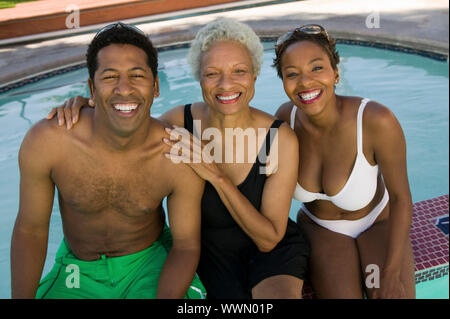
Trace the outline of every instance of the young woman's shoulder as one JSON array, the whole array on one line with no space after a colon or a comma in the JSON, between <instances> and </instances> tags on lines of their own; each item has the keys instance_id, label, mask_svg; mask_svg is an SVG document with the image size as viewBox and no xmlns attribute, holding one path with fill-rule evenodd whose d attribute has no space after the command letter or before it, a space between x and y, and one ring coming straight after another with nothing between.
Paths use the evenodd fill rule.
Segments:
<instances>
[{"instance_id":1,"label":"young woman's shoulder","mask_svg":"<svg viewBox=\"0 0 450 319\"><path fill-rule=\"evenodd\" d=\"M372 100L368 102L364 111L364 115L363 119L366 127L375 132L382 130L389 130L398 125L398 121L395 116L393 112L386 106L378 102Z\"/></svg>"},{"instance_id":2,"label":"young woman's shoulder","mask_svg":"<svg viewBox=\"0 0 450 319\"><path fill-rule=\"evenodd\" d=\"M395 117L391 110L386 106L378 102L371 100L369 100L366 105L363 113L363 117L364 127L368 126L369 127L374 128L388 124L392 121L396 121ZM339 97L352 113L352 117L358 113L361 104L363 100L363 97L353 96L343 96Z\"/></svg>"}]
</instances>

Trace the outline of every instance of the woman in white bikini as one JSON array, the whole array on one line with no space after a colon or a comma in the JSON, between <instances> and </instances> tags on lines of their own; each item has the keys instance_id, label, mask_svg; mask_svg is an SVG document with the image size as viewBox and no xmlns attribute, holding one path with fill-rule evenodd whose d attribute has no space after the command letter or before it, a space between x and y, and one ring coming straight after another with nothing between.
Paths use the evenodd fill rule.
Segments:
<instances>
[{"instance_id":1,"label":"woman in white bikini","mask_svg":"<svg viewBox=\"0 0 450 319\"><path fill-rule=\"evenodd\" d=\"M289 123L299 139L299 173L294 198L303 203L297 220L309 238L311 246L310 273L314 291L319 298L363 298L365 292L368 298L415 298L414 267L409 232L412 215L412 204L406 169L406 147L403 132L396 118L388 108L376 102L358 97L339 96L335 94L335 86L339 80L338 64L339 56L336 50L336 42L330 38L324 28L318 25L305 25L280 37L275 47L276 55L274 63L290 101L279 107L276 116Z\"/></svg>"}]
</instances>

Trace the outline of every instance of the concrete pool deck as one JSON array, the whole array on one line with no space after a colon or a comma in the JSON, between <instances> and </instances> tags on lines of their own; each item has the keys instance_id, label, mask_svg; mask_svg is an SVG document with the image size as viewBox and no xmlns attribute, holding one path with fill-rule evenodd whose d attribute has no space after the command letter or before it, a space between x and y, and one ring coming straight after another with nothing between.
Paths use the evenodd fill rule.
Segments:
<instances>
[{"instance_id":1,"label":"concrete pool deck","mask_svg":"<svg viewBox=\"0 0 450 319\"><path fill-rule=\"evenodd\" d=\"M149 35L157 46L190 41L201 26L219 17L231 17L248 24L261 36L276 37L288 30L305 23L319 23L325 26L331 35L337 38L375 42L402 46L408 48L441 54L448 58L449 26L449 3L445 0L368 0L364 1L352 0L307 0L276 4L236 9L225 11L230 5L220 5L199 9L187 10L132 19L122 21L135 24ZM43 34L29 38L14 38L0 41L0 88L10 84L43 72L83 62L87 46L97 30L104 24L65 30L59 32ZM235 5L252 3L252 1L239 1Z\"/></svg>"}]
</instances>

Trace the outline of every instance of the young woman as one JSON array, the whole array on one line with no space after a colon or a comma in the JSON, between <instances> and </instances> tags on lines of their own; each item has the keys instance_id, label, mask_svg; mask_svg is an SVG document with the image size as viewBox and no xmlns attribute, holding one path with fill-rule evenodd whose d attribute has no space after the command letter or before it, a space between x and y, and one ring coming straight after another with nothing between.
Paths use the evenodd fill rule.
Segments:
<instances>
[{"instance_id":1,"label":"young woman","mask_svg":"<svg viewBox=\"0 0 450 319\"><path fill-rule=\"evenodd\" d=\"M249 105L254 95L255 83L262 62L263 48L257 35L246 25L230 19L220 19L207 25L199 31L191 46L189 57L194 76L200 82L204 101L175 107L163 115L160 119L174 126L163 142L172 147L177 146L194 136L201 161L194 162L193 158L167 150L168 160L185 161L196 173L206 181L202 202L202 242L200 262L197 271L206 288L208 298L300 298L309 257L309 245L299 228L289 217L289 210L296 182L298 163L298 142L292 130L276 118ZM84 98L79 97L65 104L66 123L72 126L72 113L77 116L81 106L87 102ZM214 150L214 155L202 151L205 147L199 140L211 133L215 131L214 138L210 137L206 146ZM227 154L230 149L241 154L247 161L237 162L233 154L231 162ZM261 147L243 134L254 132L255 141L264 141ZM227 139L227 129L238 133L236 139ZM59 107L58 118L64 120L64 107ZM185 149L196 151L189 141L185 143ZM170 136L185 136L184 140L171 140ZM277 156L270 156L270 166L263 159L268 154ZM195 126L194 120L200 121L200 127ZM56 109L49 116L56 114Z\"/></svg>"},{"instance_id":2,"label":"young woman","mask_svg":"<svg viewBox=\"0 0 450 319\"><path fill-rule=\"evenodd\" d=\"M413 258L409 235L412 213L412 204L406 169L406 147L403 132L396 118L387 107L365 98L335 95L335 85L339 82L338 57L335 40L330 38L324 28L318 25L306 25L289 32L279 39L275 47L276 55L274 62L278 75L283 81L285 91L290 100L279 108L276 115L289 124L296 134L299 144L299 170L294 198L303 203L298 215L298 222L306 233L311 244L311 279L314 290L319 298L363 298L364 291L369 298L415 298L415 291Z\"/></svg>"}]
</instances>

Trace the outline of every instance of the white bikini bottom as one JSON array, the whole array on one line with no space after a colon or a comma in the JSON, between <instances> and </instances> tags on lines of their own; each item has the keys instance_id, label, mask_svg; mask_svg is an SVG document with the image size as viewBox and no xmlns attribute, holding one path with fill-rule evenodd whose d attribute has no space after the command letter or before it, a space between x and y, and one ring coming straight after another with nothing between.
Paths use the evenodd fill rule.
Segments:
<instances>
[{"instance_id":1,"label":"white bikini bottom","mask_svg":"<svg viewBox=\"0 0 450 319\"><path fill-rule=\"evenodd\" d=\"M304 213L312 220L317 224L321 226L334 232L340 233L351 237L356 238L373 224L377 218L386 206L389 200L389 196L386 188L382 200L378 204L369 214L360 219L356 220L326 220L320 219L313 215L306 207L303 203L301 207L302 213Z\"/></svg>"}]
</instances>

